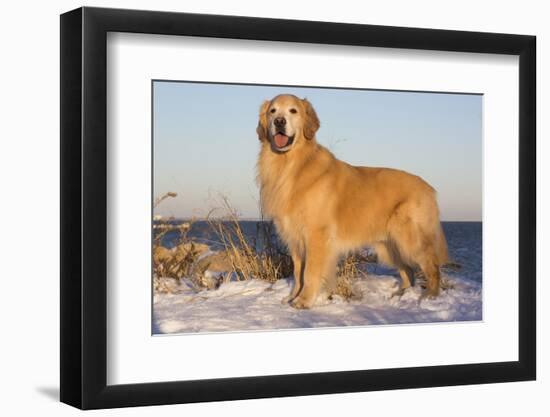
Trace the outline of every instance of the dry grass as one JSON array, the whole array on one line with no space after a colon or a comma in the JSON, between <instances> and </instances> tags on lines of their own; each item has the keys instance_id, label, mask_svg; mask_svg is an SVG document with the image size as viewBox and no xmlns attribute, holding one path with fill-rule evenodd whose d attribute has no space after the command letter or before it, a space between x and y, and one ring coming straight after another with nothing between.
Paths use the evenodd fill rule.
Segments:
<instances>
[{"instance_id":1,"label":"dry grass","mask_svg":"<svg viewBox=\"0 0 550 417\"><path fill-rule=\"evenodd\" d=\"M167 286L164 279L171 278L177 281L185 277L190 276L194 265L200 255L209 249L207 246L191 241L187 236L188 228L182 228L181 225L169 225L170 227L163 228L155 237L153 241L153 283L155 291L164 292L173 292L172 286ZM180 231L180 235L176 246L172 249L167 249L161 245L162 238L167 233L176 230Z\"/></svg>"},{"instance_id":2,"label":"dry grass","mask_svg":"<svg viewBox=\"0 0 550 417\"><path fill-rule=\"evenodd\" d=\"M180 279L189 275L196 260L209 247L194 242L188 237L188 233L195 221L186 222L181 224L172 224L166 220L160 220L155 223L154 228L155 232L152 245L153 259L153 285L155 292L173 292L175 286L167 282L165 278L173 278L178 284ZM164 248L161 243L166 234L174 231L178 231L179 235L176 245L173 249ZM156 208L160 203L169 198L173 198L178 195L173 192L169 192L155 200L153 207Z\"/></svg>"},{"instance_id":3,"label":"dry grass","mask_svg":"<svg viewBox=\"0 0 550 417\"><path fill-rule=\"evenodd\" d=\"M177 193L173 192L168 192L166 193L160 197L158 197L155 201L153 205L153 208L155 208L163 201L169 198L173 198L177 197Z\"/></svg>"},{"instance_id":4,"label":"dry grass","mask_svg":"<svg viewBox=\"0 0 550 417\"><path fill-rule=\"evenodd\" d=\"M347 256L339 263L338 268L335 289L331 295L339 295L347 301L354 299L359 299L363 296L357 289L354 284L358 277L367 276L365 267L364 269L364 264L371 261L368 256L362 253L352 253Z\"/></svg>"},{"instance_id":5,"label":"dry grass","mask_svg":"<svg viewBox=\"0 0 550 417\"><path fill-rule=\"evenodd\" d=\"M232 271L239 280L258 279L273 282L290 274L292 270L292 261L289 255L280 248L275 241L269 226L260 222L257 231L257 239L251 243L246 237L242 229L238 214L223 195L220 199L220 206L209 213L207 219L210 226L222 244L231 264ZM213 214L221 210L223 211L223 216L214 218ZM258 243L258 237L264 240Z\"/></svg>"},{"instance_id":6,"label":"dry grass","mask_svg":"<svg viewBox=\"0 0 550 417\"><path fill-rule=\"evenodd\" d=\"M208 250L208 246L198 243L192 242L182 242L171 250L158 245L154 246L153 251L153 262L157 275L161 275L165 277L180 279L188 275L191 271L193 265L201 254Z\"/></svg>"}]
</instances>

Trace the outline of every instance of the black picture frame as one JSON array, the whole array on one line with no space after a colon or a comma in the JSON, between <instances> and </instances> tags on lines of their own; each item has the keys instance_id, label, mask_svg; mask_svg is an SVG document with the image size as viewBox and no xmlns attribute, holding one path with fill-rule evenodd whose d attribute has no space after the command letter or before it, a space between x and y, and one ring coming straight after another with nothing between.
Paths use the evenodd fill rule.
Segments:
<instances>
[{"instance_id":1,"label":"black picture frame","mask_svg":"<svg viewBox=\"0 0 550 417\"><path fill-rule=\"evenodd\" d=\"M532 36L274 19L83 7L61 15L61 312L61 401L82 409L89 409L291 396L533 380L536 376L536 107L536 38ZM106 244L107 234L107 180L106 41L108 32L122 32L328 44L517 55L519 59L519 314L519 361L404 368L315 373L120 385L107 385L107 304Z\"/></svg>"}]
</instances>

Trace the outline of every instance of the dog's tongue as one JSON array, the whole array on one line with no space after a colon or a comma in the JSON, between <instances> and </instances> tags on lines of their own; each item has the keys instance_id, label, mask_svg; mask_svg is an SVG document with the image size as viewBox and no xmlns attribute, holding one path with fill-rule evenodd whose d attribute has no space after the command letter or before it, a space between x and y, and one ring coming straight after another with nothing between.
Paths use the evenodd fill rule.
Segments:
<instances>
[{"instance_id":1,"label":"dog's tongue","mask_svg":"<svg viewBox=\"0 0 550 417\"><path fill-rule=\"evenodd\" d=\"M275 143L277 147L282 148L286 146L289 140L289 137L281 133L277 133L274 137Z\"/></svg>"}]
</instances>

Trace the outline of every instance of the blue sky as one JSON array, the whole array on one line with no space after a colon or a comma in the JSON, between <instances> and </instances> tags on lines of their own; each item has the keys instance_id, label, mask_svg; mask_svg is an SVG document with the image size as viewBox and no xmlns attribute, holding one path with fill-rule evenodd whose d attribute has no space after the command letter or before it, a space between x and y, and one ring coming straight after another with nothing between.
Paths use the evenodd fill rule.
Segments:
<instances>
[{"instance_id":1,"label":"blue sky","mask_svg":"<svg viewBox=\"0 0 550 417\"><path fill-rule=\"evenodd\" d=\"M308 98L314 106L321 121L321 127L317 134L318 142L329 148L337 157L355 165L391 167L408 171L424 178L437 190L442 220L482 220L482 96L478 95L332 89L155 81L153 104L154 130L154 196L158 197L169 191L178 192L178 197L165 201L155 209L155 213L183 218L204 215L216 204L214 198L220 193L225 194L242 216L248 218L258 218L258 191L255 181L255 166L260 145L255 132L259 108L263 101L281 93L289 93Z\"/></svg>"}]
</instances>

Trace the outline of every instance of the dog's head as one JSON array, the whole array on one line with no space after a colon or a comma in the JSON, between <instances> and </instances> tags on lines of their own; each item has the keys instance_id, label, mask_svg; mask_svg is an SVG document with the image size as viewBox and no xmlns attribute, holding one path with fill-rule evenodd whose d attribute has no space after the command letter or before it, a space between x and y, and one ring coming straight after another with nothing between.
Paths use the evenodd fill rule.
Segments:
<instances>
[{"instance_id":1,"label":"dog's head","mask_svg":"<svg viewBox=\"0 0 550 417\"><path fill-rule=\"evenodd\" d=\"M272 149L278 152L287 152L300 142L314 139L316 131L320 128L320 123L316 113L311 104L305 99L301 99L293 95L279 95L272 99L264 102L260 109L259 121L257 129L258 136L260 140L270 143Z\"/></svg>"}]
</instances>

